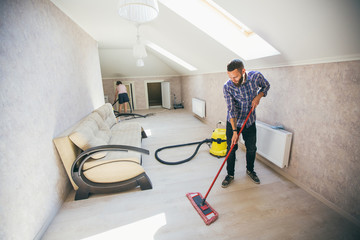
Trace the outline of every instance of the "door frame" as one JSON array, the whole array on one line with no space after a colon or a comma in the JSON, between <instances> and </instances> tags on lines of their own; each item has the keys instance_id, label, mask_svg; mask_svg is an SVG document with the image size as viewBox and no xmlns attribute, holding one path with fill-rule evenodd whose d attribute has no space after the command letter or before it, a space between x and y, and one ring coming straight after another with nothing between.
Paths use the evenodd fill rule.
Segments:
<instances>
[{"instance_id":1,"label":"door frame","mask_svg":"<svg viewBox=\"0 0 360 240\"><path fill-rule=\"evenodd\" d=\"M150 83L160 83L165 81L163 80L146 80L144 81L145 87L145 105L148 110L150 108L149 104L148 95L148 88L147 84Z\"/></svg>"},{"instance_id":2,"label":"door frame","mask_svg":"<svg viewBox=\"0 0 360 240\"><path fill-rule=\"evenodd\" d=\"M162 101L162 107L167 109L171 109L171 91L170 82L166 81L165 81L161 83L161 87Z\"/></svg>"}]
</instances>

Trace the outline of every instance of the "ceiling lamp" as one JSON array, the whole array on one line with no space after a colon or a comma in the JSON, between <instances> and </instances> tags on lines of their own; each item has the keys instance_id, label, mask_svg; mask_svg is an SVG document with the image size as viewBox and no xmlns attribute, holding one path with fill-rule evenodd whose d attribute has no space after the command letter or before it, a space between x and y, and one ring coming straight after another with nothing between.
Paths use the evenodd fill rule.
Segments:
<instances>
[{"instance_id":1,"label":"ceiling lamp","mask_svg":"<svg viewBox=\"0 0 360 240\"><path fill-rule=\"evenodd\" d=\"M157 0L120 0L118 4L119 10L119 15L124 18L130 21L137 23L143 23L148 22L154 19L158 16L159 10Z\"/></svg>"},{"instance_id":2,"label":"ceiling lamp","mask_svg":"<svg viewBox=\"0 0 360 240\"><path fill-rule=\"evenodd\" d=\"M136 59L137 59L136 64L136 66L141 67L145 66L144 65L144 61L143 60L146 56L147 58L147 54L144 43L140 40L139 31L139 26L137 26L137 39L135 44L133 48L133 54Z\"/></svg>"},{"instance_id":3,"label":"ceiling lamp","mask_svg":"<svg viewBox=\"0 0 360 240\"><path fill-rule=\"evenodd\" d=\"M139 38L138 38L136 43L133 48L133 54L136 59L136 66L141 67L145 66L144 65L144 61L143 60L146 56L147 58L147 53L144 44L139 41Z\"/></svg>"}]
</instances>

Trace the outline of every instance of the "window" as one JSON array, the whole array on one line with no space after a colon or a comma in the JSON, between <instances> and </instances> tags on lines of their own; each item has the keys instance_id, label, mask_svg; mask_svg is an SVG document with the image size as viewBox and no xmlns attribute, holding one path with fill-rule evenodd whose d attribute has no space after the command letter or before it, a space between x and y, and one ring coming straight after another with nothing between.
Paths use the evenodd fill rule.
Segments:
<instances>
[{"instance_id":1,"label":"window","mask_svg":"<svg viewBox=\"0 0 360 240\"><path fill-rule=\"evenodd\" d=\"M250 60L275 55L280 54L278 51L263 39L240 22L234 17L211 0L158 0L164 5L188 21L207 34L215 40L245 60Z\"/></svg>"}]
</instances>

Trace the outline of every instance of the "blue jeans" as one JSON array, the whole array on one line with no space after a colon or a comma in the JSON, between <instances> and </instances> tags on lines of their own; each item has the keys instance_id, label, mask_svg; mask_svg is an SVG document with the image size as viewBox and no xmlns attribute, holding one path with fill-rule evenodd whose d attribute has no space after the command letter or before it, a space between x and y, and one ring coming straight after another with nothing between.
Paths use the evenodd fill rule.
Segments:
<instances>
[{"instance_id":1,"label":"blue jeans","mask_svg":"<svg viewBox=\"0 0 360 240\"><path fill-rule=\"evenodd\" d=\"M256 125L254 122L250 127L246 128L246 125L241 134L245 143L246 151L246 169L250 171L251 173L254 169L254 165L257 147L256 146ZM227 171L228 175L234 176L235 162L236 157L235 153L238 148L238 144L237 143L234 147L227 160ZM230 122L227 122L226 127L227 149L227 151L229 151L231 147L231 141L233 134L236 134L240 131L240 130L239 126L236 133L233 130Z\"/></svg>"}]
</instances>

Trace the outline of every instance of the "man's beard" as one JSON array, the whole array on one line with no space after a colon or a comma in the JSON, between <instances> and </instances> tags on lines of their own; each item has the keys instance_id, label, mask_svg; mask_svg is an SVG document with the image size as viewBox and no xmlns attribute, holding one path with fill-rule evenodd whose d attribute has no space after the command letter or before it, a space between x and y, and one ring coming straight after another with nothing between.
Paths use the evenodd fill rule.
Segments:
<instances>
[{"instance_id":1,"label":"man's beard","mask_svg":"<svg viewBox=\"0 0 360 240\"><path fill-rule=\"evenodd\" d=\"M245 74L243 74L240 79L239 82L239 86L243 84L241 83L243 83Z\"/></svg>"}]
</instances>

